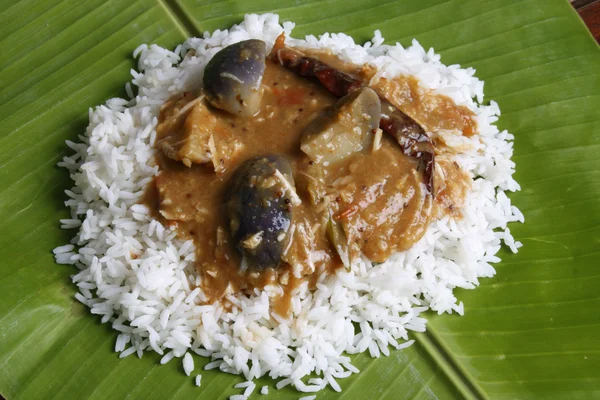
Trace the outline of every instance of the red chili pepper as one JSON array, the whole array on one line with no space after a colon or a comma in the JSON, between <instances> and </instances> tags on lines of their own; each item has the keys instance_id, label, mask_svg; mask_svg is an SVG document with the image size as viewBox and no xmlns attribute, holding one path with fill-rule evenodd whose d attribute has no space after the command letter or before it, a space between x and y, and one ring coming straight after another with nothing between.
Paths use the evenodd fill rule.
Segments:
<instances>
[{"instance_id":1,"label":"red chili pepper","mask_svg":"<svg viewBox=\"0 0 600 400\"><path fill-rule=\"evenodd\" d=\"M383 116L380 122L380 128L385 132L395 138L400 145L404 154L419 160L419 169L423 171L424 182L429 192L434 196L434 174L435 152L432 140L418 123L395 107L380 94L382 105ZM283 46L285 38L282 33L278 38L268 58L274 62L294 72L303 77L316 79L331 93L337 97L342 97L356 90L365 85L363 81L338 70L315 58L306 56L300 51Z\"/></svg>"},{"instance_id":2,"label":"red chili pepper","mask_svg":"<svg viewBox=\"0 0 600 400\"><path fill-rule=\"evenodd\" d=\"M349 207L337 215L336 218L338 220L347 218L353 215L360 210L359 206L355 204L354 204Z\"/></svg>"}]
</instances>

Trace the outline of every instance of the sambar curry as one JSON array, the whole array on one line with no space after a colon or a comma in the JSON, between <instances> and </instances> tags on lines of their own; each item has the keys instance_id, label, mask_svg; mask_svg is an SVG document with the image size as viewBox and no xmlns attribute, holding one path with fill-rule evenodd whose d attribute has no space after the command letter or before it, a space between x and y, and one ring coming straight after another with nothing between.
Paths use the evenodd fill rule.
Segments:
<instances>
[{"instance_id":1,"label":"sambar curry","mask_svg":"<svg viewBox=\"0 0 600 400\"><path fill-rule=\"evenodd\" d=\"M321 274L334 273L363 255L375 262L383 262L393 253L408 249L421 238L432 220L447 214L457 218L472 178L443 150L444 143L435 143L427 133L440 129L454 129L471 136L476 129L472 111L456 105L450 99L419 88L416 78L403 76L391 80L375 79L374 67L351 65L327 53L287 48L280 38L269 55L263 41L249 40L226 47L212 58L204 71L204 86L199 93L187 92L169 99L162 107L157 129L156 158L160 170L144 199L162 222L175 228L180 238L193 239L196 249L196 264L206 302L225 301L225 295L270 287L273 311L284 317L288 315L290 295L299 284L306 281L313 286Z\"/></svg>"}]
</instances>

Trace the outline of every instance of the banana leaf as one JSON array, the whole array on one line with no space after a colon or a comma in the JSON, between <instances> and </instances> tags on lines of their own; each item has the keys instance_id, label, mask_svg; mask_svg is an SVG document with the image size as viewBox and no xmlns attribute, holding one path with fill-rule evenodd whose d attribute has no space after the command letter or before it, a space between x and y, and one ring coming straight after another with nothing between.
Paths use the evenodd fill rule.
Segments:
<instances>
[{"instance_id":1,"label":"banana leaf","mask_svg":"<svg viewBox=\"0 0 600 400\"><path fill-rule=\"evenodd\" d=\"M241 392L232 387L243 378L200 369L208 361L196 358L197 373L204 375L200 389L184 374L180 361L160 366L157 354L121 359L113 351L117 335L74 299L75 289L69 278L74 269L54 264L51 249L68 241L72 232L60 231L58 219L68 217L63 190L70 187L68 173L55 165L68 151L63 140L75 140L87 125L87 109L112 97L125 95L123 88L135 63L130 54L140 43L155 43L172 48L189 36L232 25L248 12L274 12L297 23L295 36L344 30L360 42L370 38L374 29L380 29L388 43L409 44L412 37L441 53L443 63L473 66L485 83L486 99L496 99L503 112L498 126L515 134L516 178L524 189L510 197L526 216L526 223L511 226L512 234L525 245L516 256L505 250L495 278L482 280L479 289L456 291L465 305L465 316L429 314L428 332L413 335L417 342L412 347L375 360L360 354L353 361L362 372L341 382L342 395L326 389L317 398L376 399L490 398L495 399L553 398L600 398L600 201L600 49L566 0L236 0L216 1L184 0L90 1L3 0L0 14L0 394L7 399L217 399ZM276 398L291 399L301 397L290 388L276 392ZM274 385L269 379L261 379L257 385Z\"/></svg>"}]
</instances>

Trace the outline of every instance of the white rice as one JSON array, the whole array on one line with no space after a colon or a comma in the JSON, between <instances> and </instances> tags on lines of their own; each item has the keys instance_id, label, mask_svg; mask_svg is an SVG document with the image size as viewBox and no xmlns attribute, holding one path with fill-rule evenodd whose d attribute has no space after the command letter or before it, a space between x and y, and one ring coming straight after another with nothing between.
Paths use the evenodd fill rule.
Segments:
<instances>
[{"instance_id":1,"label":"white rice","mask_svg":"<svg viewBox=\"0 0 600 400\"><path fill-rule=\"evenodd\" d=\"M133 95L132 84L138 88L138 95L128 100L115 98L89 111L90 124L78 143L66 142L76 152L58 164L69 169L76 186L66 191L72 218L61 220L61 228L79 230L71 243L54 249L57 262L74 265L78 270L71 278L80 290L75 297L118 331L115 348L121 357L150 350L163 354L161 364L183 355L183 369L188 376L195 367L189 350L214 360L204 368L244 375L248 382L244 394L231 397L245 399L255 389L254 379L267 375L278 381L277 389L290 384L300 391L315 392L328 386L341 391L337 381L359 371L351 364L348 355L367 351L374 357L389 354L389 346L400 349L410 345L409 331L425 331L424 311L464 314L464 306L453 294L455 288L474 289L482 277L492 277L502 242L514 252L522 245L513 239L506 223L524 219L504 192L519 190L514 174L512 135L493 126L501 112L495 102L483 106L483 82L475 78L473 68L461 69L458 65L444 66L432 49L424 50L415 39L410 47L384 45L380 31L376 31L373 40L360 47L346 34L328 34L297 39L289 38L293 23L279 24L277 14L247 15L242 23L229 30L205 33L203 38L191 38L173 52L154 45L140 45L133 54L138 58L138 71L131 70L133 78L126 91ZM194 271L194 244L178 239L175 233L151 218L147 207L136 204L158 168L153 162L153 144L159 106L173 94L199 87L205 63L224 46L249 38L260 38L270 44L285 30L290 45L330 48L341 57L358 64L369 62L381 68L382 76L409 74L419 78L423 86L448 96L476 112L480 136L455 139L471 147L456 160L475 178L461 221L444 218L431 224L423 238L408 251L396 254L383 264L373 265L366 259L357 261L350 269L322 279L313 293L303 285L293 301L293 320L271 319L267 292L236 296L232 311L225 311L219 304L201 305L204 295L196 286L201 281ZM196 56L182 58L190 48L196 51Z\"/></svg>"},{"instance_id":2,"label":"white rice","mask_svg":"<svg viewBox=\"0 0 600 400\"><path fill-rule=\"evenodd\" d=\"M196 376L195 381L195 385L198 387L202 386L201 385L202 377L203 376L199 374L199 375Z\"/></svg>"},{"instance_id":3,"label":"white rice","mask_svg":"<svg viewBox=\"0 0 600 400\"><path fill-rule=\"evenodd\" d=\"M187 376L190 376L194 369L194 362L192 357L190 353L186 353L183 358L183 369Z\"/></svg>"},{"instance_id":4,"label":"white rice","mask_svg":"<svg viewBox=\"0 0 600 400\"><path fill-rule=\"evenodd\" d=\"M243 394L241 395L247 398L252 394L256 387L256 384L251 380L234 385L234 388L239 389L245 389Z\"/></svg>"}]
</instances>

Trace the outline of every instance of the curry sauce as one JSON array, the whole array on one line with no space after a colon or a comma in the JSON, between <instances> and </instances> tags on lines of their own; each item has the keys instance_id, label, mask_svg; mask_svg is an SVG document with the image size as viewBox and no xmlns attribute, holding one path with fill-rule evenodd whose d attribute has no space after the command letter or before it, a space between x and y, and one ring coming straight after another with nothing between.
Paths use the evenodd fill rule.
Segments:
<instances>
[{"instance_id":1,"label":"curry sauce","mask_svg":"<svg viewBox=\"0 0 600 400\"><path fill-rule=\"evenodd\" d=\"M262 98L258 112L251 116L234 115L212 107L200 93L184 93L169 100L162 107L157 129L156 156L159 172L149 187L144 200L160 221L176 230L180 238L193 240L196 250L196 264L206 302L224 301L226 295L270 288L272 309L282 316L288 315L292 291L305 281L313 286L320 275L333 273L363 254L373 261L383 262L393 253L408 249L421 238L432 220L448 214L459 219L462 203L472 180L452 159L442 157L436 165L437 193L429 193L422 179L418 161L406 155L395 140L377 130L368 146L337 162L316 162L301 150L302 136L308 125L338 100L315 81L304 78L272 62L267 62L261 84ZM267 154L277 154L288 160L292 170L297 204L289 204L293 215L281 261L277 267L260 270L247 269L233 240L226 208L232 177L244 161ZM415 77L401 77L380 82L377 87L391 103L404 111L431 132L441 129L456 129L464 135L473 135L476 130L472 112L456 105L447 97L417 89ZM196 149L185 132L201 136L209 131L208 149ZM336 60L336 64L357 72L362 68Z\"/></svg>"}]
</instances>

